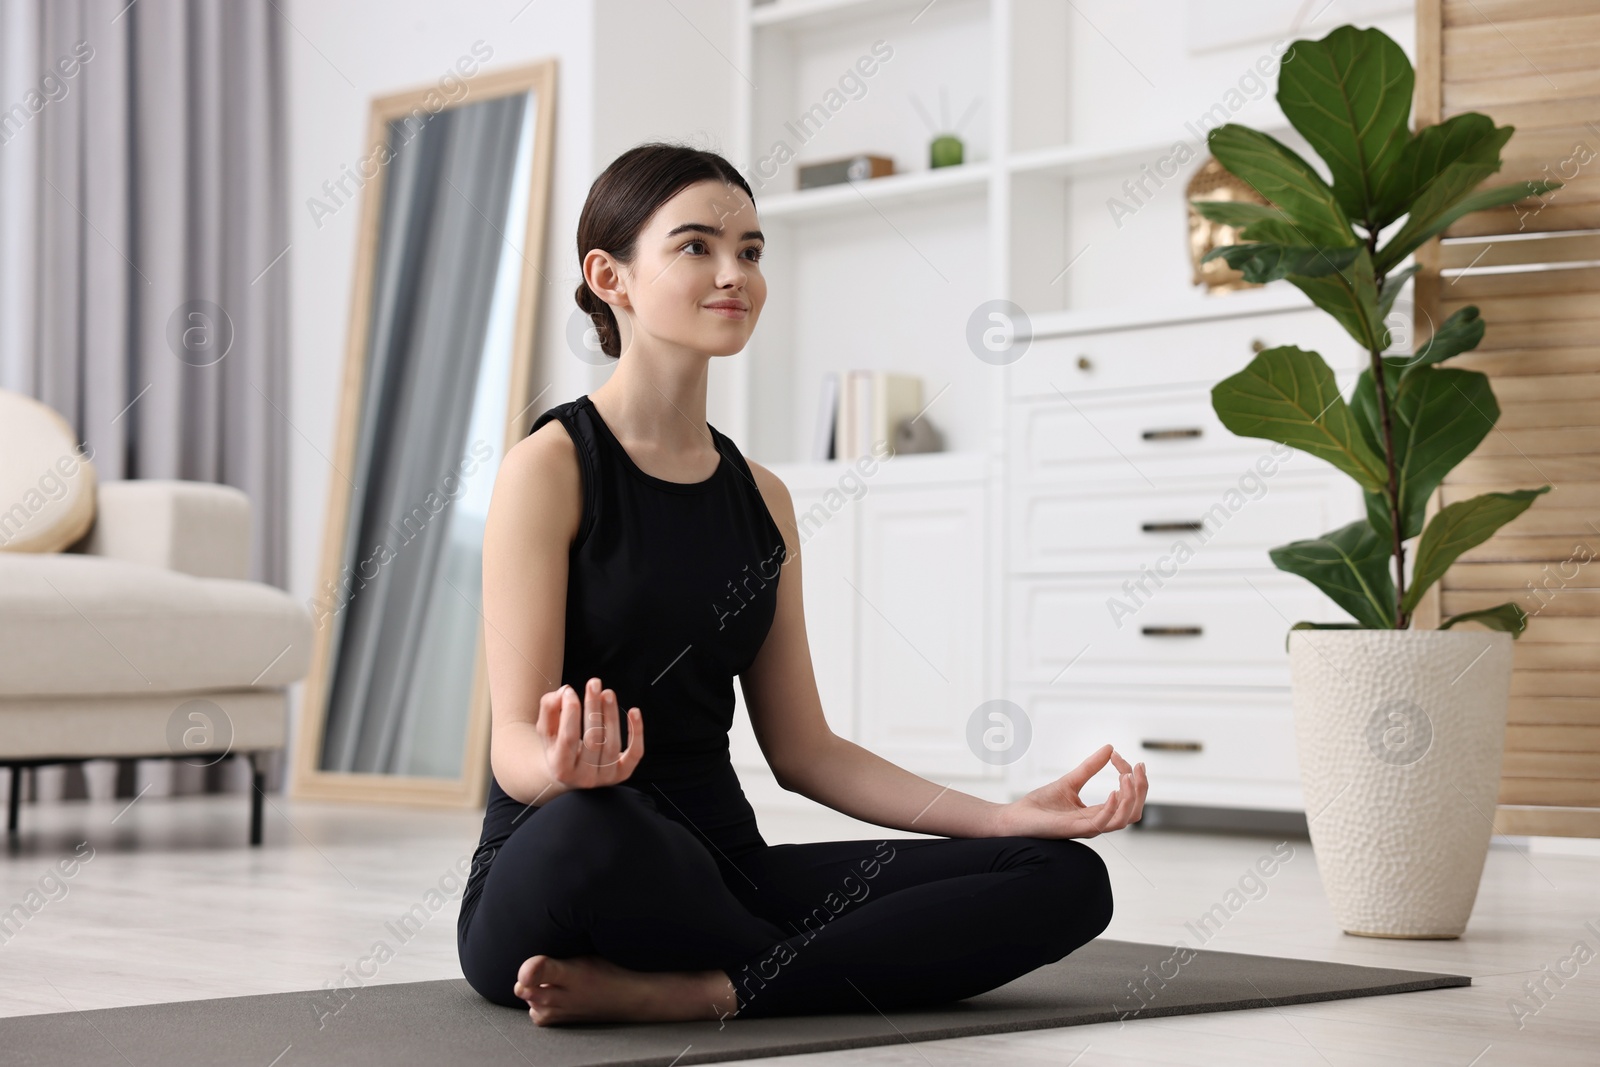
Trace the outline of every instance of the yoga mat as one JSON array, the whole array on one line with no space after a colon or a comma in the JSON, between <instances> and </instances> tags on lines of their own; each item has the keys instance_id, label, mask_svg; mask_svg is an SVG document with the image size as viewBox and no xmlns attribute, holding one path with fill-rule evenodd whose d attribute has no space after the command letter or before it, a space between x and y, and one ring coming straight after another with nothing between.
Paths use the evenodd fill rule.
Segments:
<instances>
[{"instance_id":1,"label":"yoga mat","mask_svg":"<svg viewBox=\"0 0 1600 1067\"><path fill-rule=\"evenodd\" d=\"M1277 1006L1472 984L1470 977L1198 949L1177 956L1172 946L1100 938L1060 960L984 994L938 1008L880 1014L864 1003L861 1013L661 1024L595 1023L540 1027L521 1009L499 1007L479 997L463 979L351 987L342 1001L325 990L245 996L0 1019L0 1048L8 1065L95 1065L181 1067L227 1063L277 1067L403 1067L444 1064L519 1067L666 1067L1124 1020L1126 1026L1148 1017ZM1129 987L1141 981L1142 997Z\"/></svg>"}]
</instances>

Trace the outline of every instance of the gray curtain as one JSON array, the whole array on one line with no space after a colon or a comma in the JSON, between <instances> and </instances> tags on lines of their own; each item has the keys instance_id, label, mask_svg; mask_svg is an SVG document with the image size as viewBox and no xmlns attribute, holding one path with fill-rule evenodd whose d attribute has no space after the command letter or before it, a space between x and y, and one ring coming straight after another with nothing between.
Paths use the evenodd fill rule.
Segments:
<instances>
[{"instance_id":1,"label":"gray curtain","mask_svg":"<svg viewBox=\"0 0 1600 1067\"><path fill-rule=\"evenodd\" d=\"M285 169L283 19L268 0L0 0L0 329L0 387L32 395L61 413L91 447L100 479L176 478L233 484L253 500L251 577L286 588L287 345L288 226Z\"/></svg>"},{"instance_id":2,"label":"gray curtain","mask_svg":"<svg viewBox=\"0 0 1600 1067\"><path fill-rule=\"evenodd\" d=\"M351 519L341 559L362 582L334 618L334 664L321 765L326 771L405 773L408 730L417 711L414 697L426 683L425 623L432 614L453 609L438 578L446 556L453 499L444 482L463 456L497 273L526 97L514 95L442 110L411 132L392 124L374 286Z\"/></svg>"}]
</instances>

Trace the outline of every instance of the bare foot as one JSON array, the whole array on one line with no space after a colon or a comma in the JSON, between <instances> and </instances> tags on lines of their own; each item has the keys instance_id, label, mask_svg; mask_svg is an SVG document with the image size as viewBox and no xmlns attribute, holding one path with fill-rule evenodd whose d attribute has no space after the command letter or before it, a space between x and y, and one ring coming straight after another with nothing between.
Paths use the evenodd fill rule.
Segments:
<instances>
[{"instance_id":1,"label":"bare foot","mask_svg":"<svg viewBox=\"0 0 1600 1067\"><path fill-rule=\"evenodd\" d=\"M736 1011L735 989L726 974L719 970L691 972L643 972L626 969L596 954L560 959L544 955L533 955L520 966L513 994L528 1003L530 1017L539 1025L597 1021L686 1021L724 1018Z\"/></svg>"}]
</instances>

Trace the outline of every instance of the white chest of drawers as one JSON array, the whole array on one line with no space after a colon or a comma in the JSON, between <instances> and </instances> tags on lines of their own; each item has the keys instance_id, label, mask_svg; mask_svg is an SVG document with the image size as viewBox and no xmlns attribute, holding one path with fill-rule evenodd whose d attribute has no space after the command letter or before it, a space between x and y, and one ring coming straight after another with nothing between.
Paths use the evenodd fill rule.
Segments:
<instances>
[{"instance_id":1,"label":"white chest of drawers","mask_svg":"<svg viewBox=\"0 0 1600 1067\"><path fill-rule=\"evenodd\" d=\"M1131 762L1145 761L1152 782L1147 802L1301 811L1284 634L1298 620L1339 621L1346 615L1309 582L1275 569L1267 553L1272 546L1325 533L1362 515L1361 493L1349 479L1315 458L1263 439L1234 436L1216 418L1209 392L1215 382L1244 368L1260 349L1289 343L1322 353L1347 393L1367 357L1329 316L1309 306L1288 310L1245 296L1240 306L1267 310L1126 328L1036 336L1012 370L1005 399L1005 691L1030 720L1030 749L1011 770L1014 794L1061 776L1107 741ZM1085 794L1091 802L1111 788L1109 773Z\"/></svg>"}]
</instances>

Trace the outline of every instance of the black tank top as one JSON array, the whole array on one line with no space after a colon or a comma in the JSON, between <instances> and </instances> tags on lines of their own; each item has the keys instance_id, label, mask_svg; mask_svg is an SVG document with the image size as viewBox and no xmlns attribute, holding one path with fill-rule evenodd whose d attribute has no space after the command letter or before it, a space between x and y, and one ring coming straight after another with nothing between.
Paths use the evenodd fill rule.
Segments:
<instances>
[{"instance_id":1,"label":"black tank top","mask_svg":"<svg viewBox=\"0 0 1600 1067\"><path fill-rule=\"evenodd\" d=\"M681 483L655 477L638 468L585 395L544 411L528 432L559 418L576 445L583 482L583 516L570 550L562 677L581 697L590 676L617 693L623 747L628 743L627 708L638 705L645 726L646 752L633 774L619 785L644 791L663 814L690 828L718 857L766 845L730 760L728 735L735 714L734 676L748 669L769 631L775 611L779 569L785 557L785 542L738 447L708 423L721 462L711 476L701 482ZM459 925L466 927L495 854L516 827L539 813L508 796L491 776L482 833L463 896Z\"/></svg>"}]
</instances>

